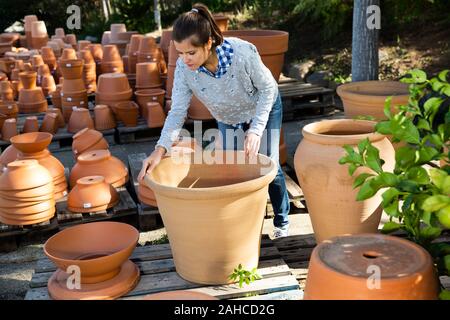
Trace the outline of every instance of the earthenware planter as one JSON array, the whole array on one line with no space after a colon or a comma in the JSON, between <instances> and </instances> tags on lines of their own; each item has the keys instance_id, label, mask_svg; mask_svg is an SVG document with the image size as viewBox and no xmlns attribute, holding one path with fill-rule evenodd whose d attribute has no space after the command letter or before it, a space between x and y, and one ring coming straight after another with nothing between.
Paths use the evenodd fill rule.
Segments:
<instances>
[{"instance_id":1,"label":"earthenware planter","mask_svg":"<svg viewBox=\"0 0 450 320\"><path fill-rule=\"evenodd\" d=\"M111 24L110 29L110 41L113 42L118 41L118 34L127 31L126 29L126 25L121 23L117 23L115 24Z\"/></svg>"},{"instance_id":2,"label":"earthenware planter","mask_svg":"<svg viewBox=\"0 0 450 320\"><path fill-rule=\"evenodd\" d=\"M41 49L41 53L44 63L47 64L50 69L50 70L54 70L56 67L56 57L54 52L52 48L50 47L42 47Z\"/></svg>"},{"instance_id":3,"label":"earthenware planter","mask_svg":"<svg viewBox=\"0 0 450 320\"><path fill-rule=\"evenodd\" d=\"M77 39L75 34L67 34L64 39L66 43L71 45L73 49L77 50Z\"/></svg>"},{"instance_id":4,"label":"earthenware planter","mask_svg":"<svg viewBox=\"0 0 450 320\"><path fill-rule=\"evenodd\" d=\"M284 55L288 48L288 43L289 33L284 31L276 30L229 30L222 33L226 37L237 37L250 42L255 45L260 55L263 62L270 70L276 81L278 81L280 76L284 61Z\"/></svg>"},{"instance_id":5,"label":"earthenware planter","mask_svg":"<svg viewBox=\"0 0 450 320\"><path fill-rule=\"evenodd\" d=\"M37 74L35 71L25 71L18 74L21 82L24 89L34 89L36 88L36 84Z\"/></svg>"},{"instance_id":6,"label":"earthenware planter","mask_svg":"<svg viewBox=\"0 0 450 320\"><path fill-rule=\"evenodd\" d=\"M128 102L120 102L118 103L113 105L112 108L117 118L123 122L127 127L133 127L137 126L137 122L139 114L139 108L137 104L135 102L131 101L126 101Z\"/></svg>"},{"instance_id":7,"label":"earthenware planter","mask_svg":"<svg viewBox=\"0 0 450 320\"><path fill-rule=\"evenodd\" d=\"M2 81L0 84L1 100L4 102L13 102L14 100L14 91L9 81Z\"/></svg>"},{"instance_id":8,"label":"earthenware planter","mask_svg":"<svg viewBox=\"0 0 450 320\"><path fill-rule=\"evenodd\" d=\"M101 62L101 69L102 73L123 73L124 69L123 68L123 63L120 54L116 45L107 45L103 47L103 58Z\"/></svg>"},{"instance_id":9,"label":"earthenware planter","mask_svg":"<svg viewBox=\"0 0 450 320\"><path fill-rule=\"evenodd\" d=\"M162 33L159 44L163 52L163 54L166 60L166 64L168 62L169 50L169 46L172 39L172 31L170 30L163 30Z\"/></svg>"},{"instance_id":10,"label":"earthenware planter","mask_svg":"<svg viewBox=\"0 0 450 320\"><path fill-rule=\"evenodd\" d=\"M109 31L104 31L102 35L101 45L106 46L104 45L108 45L110 41L111 32Z\"/></svg>"},{"instance_id":11,"label":"earthenware planter","mask_svg":"<svg viewBox=\"0 0 450 320\"><path fill-rule=\"evenodd\" d=\"M229 276L240 263L246 269L256 268L258 264L262 226L267 199L268 185L275 177L277 170L277 165L265 155L258 155L256 164L250 164L242 151L216 152L212 160L209 152L184 154L181 159L172 157L162 159L155 169L145 176L145 183L154 191L160 212L169 238L177 273L186 280L196 283L215 284L224 284L230 282ZM183 214L179 214L179 208L183 208Z\"/></svg>"},{"instance_id":12,"label":"earthenware planter","mask_svg":"<svg viewBox=\"0 0 450 320\"><path fill-rule=\"evenodd\" d=\"M103 58L103 47L100 45L102 44L90 44L88 47L89 51L90 50L93 57L96 63L100 63Z\"/></svg>"},{"instance_id":13,"label":"earthenware planter","mask_svg":"<svg viewBox=\"0 0 450 320\"><path fill-rule=\"evenodd\" d=\"M307 203L316 239L318 243L335 236L346 234L373 233L377 232L382 213L381 202L381 195L385 190L380 190L375 196L363 201L357 201L356 197L359 190L352 187L355 177L362 173L372 173L371 169L358 168L352 177L348 172L348 165L340 165L337 161L347 153L342 147L347 144L355 149L361 140L368 138L372 145L379 150L380 156L385 162L383 166L384 171L390 172L394 169L395 153L392 145L386 137L375 132L374 127L376 123L372 121L343 119L341 120L330 120L312 123L302 128L303 138L297 148L294 158L295 170Z\"/></svg>"},{"instance_id":14,"label":"earthenware planter","mask_svg":"<svg viewBox=\"0 0 450 320\"><path fill-rule=\"evenodd\" d=\"M140 109L140 113L145 119L147 115L146 111L147 113L146 107L148 102L158 102L162 107L164 104L164 100L165 90L161 89L142 89L144 90L139 90L135 91L136 101L138 104Z\"/></svg>"},{"instance_id":15,"label":"earthenware planter","mask_svg":"<svg viewBox=\"0 0 450 320\"><path fill-rule=\"evenodd\" d=\"M81 130L73 136L72 151L76 159L79 155L85 152L92 150L100 150L105 149L106 151L109 147L108 142L103 138L103 134L101 132L91 129L86 128Z\"/></svg>"},{"instance_id":16,"label":"earthenware planter","mask_svg":"<svg viewBox=\"0 0 450 320\"><path fill-rule=\"evenodd\" d=\"M87 176L77 180L75 187L70 192L68 198L68 209L73 212L91 212L107 210L117 204L119 200L119 196L115 188L105 182L104 176Z\"/></svg>"},{"instance_id":17,"label":"earthenware planter","mask_svg":"<svg viewBox=\"0 0 450 320\"><path fill-rule=\"evenodd\" d=\"M61 59L59 62L59 67L64 79L68 80L73 79L81 79L82 77L84 63L82 59L64 60Z\"/></svg>"},{"instance_id":18,"label":"earthenware planter","mask_svg":"<svg viewBox=\"0 0 450 320\"><path fill-rule=\"evenodd\" d=\"M140 62L144 62L149 61L149 59L153 50L157 48L157 45L154 37L148 36L144 36L146 37L141 38L139 43L139 47L137 53L137 61Z\"/></svg>"},{"instance_id":19,"label":"earthenware planter","mask_svg":"<svg viewBox=\"0 0 450 320\"><path fill-rule=\"evenodd\" d=\"M51 113L56 114L57 118L57 124L59 128L64 128L65 126L65 121L61 110L57 108L49 108L47 111L47 113Z\"/></svg>"},{"instance_id":20,"label":"earthenware planter","mask_svg":"<svg viewBox=\"0 0 450 320\"><path fill-rule=\"evenodd\" d=\"M45 115L40 128L39 131L44 132L50 133L52 134L56 134L58 130L59 125L58 127L57 115L53 113L46 113L46 115Z\"/></svg>"},{"instance_id":21,"label":"earthenware planter","mask_svg":"<svg viewBox=\"0 0 450 320\"><path fill-rule=\"evenodd\" d=\"M155 62L147 62L141 63L136 64L136 89L144 89L154 87L160 87L162 84L160 77L159 63Z\"/></svg>"},{"instance_id":22,"label":"earthenware planter","mask_svg":"<svg viewBox=\"0 0 450 320\"><path fill-rule=\"evenodd\" d=\"M37 132L39 131L39 125L38 120L36 116L26 117L22 131L22 133L26 133Z\"/></svg>"},{"instance_id":23,"label":"earthenware planter","mask_svg":"<svg viewBox=\"0 0 450 320\"><path fill-rule=\"evenodd\" d=\"M391 105L391 110L395 113L396 107L400 105L407 105L409 97L408 85L407 84L395 81L364 81L360 82L354 82L341 85L336 89L343 102L346 117L353 118L360 116L372 116L377 120L383 120L387 119L384 113L384 107L386 99L390 96L392 96Z\"/></svg>"},{"instance_id":24,"label":"earthenware planter","mask_svg":"<svg viewBox=\"0 0 450 320\"><path fill-rule=\"evenodd\" d=\"M65 229L48 239L44 246L44 251L48 258L59 268L48 281L48 288L50 295L53 299L113 299L125 294L135 286L139 279L139 269L129 259L139 239L139 232L133 227L127 224L115 222L94 222ZM67 288L67 278L71 275L66 272L69 266L76 266L80 269L82 289L78 290L71 290ZM97 241L91 241L93 236Z\"/></svg>"},{"instance_id":25,"label":"earthenware planter","mask_svg":"<svg viewBox=\"0 0 450 320\"><path fill-rule=\"evenodd\" d=\"M124 164L117 158L111 155L111 153L107 150L93 150L84 153L79 156L70 174L70 185L73 187L78 179L86 176L95 175L100 175L105 177L105 181L115 187L119 187L125 184L128 180L128 171Z\"/></svg>"},{"instance_id":26,"label":"earthenware planter","mask_svg":"<svg viewBox=\"0 0 450 320\"><path fill-rule=\"evenodd\" d=\"M62 85L57 85L55 91L51 92L49 92L49 95L51 99L52 103L55 108L60 109L62 108L61 93Z\"/></svg>"},{"instance_id":27,"label":"earthenware planter","mask_svg":"<svg viewBox=\"0 0 450 320\"><path fill-rule=\"evenodd\" d=\"M6 141L10 141L11 138L17 135L17 126L16 119L12 118L14 119L6 119L4 123L1 131L2 133L2 140Z\"/></svg>"},{"instance_id":28,"label":"earthenware planter","mask_svg":"<svg viewBox=\"0 0 450 320\"><path fill-rule=\"evenodd\" d=\"M94 109L94 115L95 129L101 131L111 129L116 127L116 124L114 116L112 110L106 105L96 105Z\"/></svg>"},{"instance_id":29,"label":"earthenware planter","mask_svg":"<svg viewBox=\"0 0 450 320\"><path fill-rule=\"evenodd\" d=\"M438 300L439 283L430 254L423 248L412 242L396 237L378 234L355 235L335 237L315 247L311 256L304 297L305 300ZM374 274L379 277L371 281Z\"/></svg>"},{"instance_id":30,"label":"earthenware planter","mask_svg":"<svg viewBox=\"0 0 450 320\"><path fill-rule=\"evenodd\" d=\"M85 40L79 40L78 43L78 51L80 51L86 49L91 43L91 41Z\"/></svg>"},{"instance_id":31,"label":"earthenware planter","mask_svg":"<svg viewBox=\"0 0 450 320\"><path fill-rule=\"evenodd\" d=\"M68 124L68 129L67 127L68 132L75 133L85 128L94 129L94 124L93 120L90 115L89 110L84 108L75 108L72 113Z\"/></svg>"},{"instance_id":32,"label":"earthenware planter","mask_svg":"<svg viewBox=\"0 0 450 320\"><path fill-rule=\"evenodd\" d=\"M109 73L100 75L96 94L96 104L103 104L112 105L119 102L123 101L127 101L131 99L132 95L132 91L129 85L127 76L122 73Z\"/></svg>"},{"instance_id":33,"label":"earthenware planter","mask_svg":"<svg viewBox=\"0 0 450 320\"><path fill-rule=\"evenodd\" d=\"M77 59L76 52L73 48L65 48L64 50L63 48L62 56L61 54L60 60L75 60Z\"/></svg>"},{"instance_id":34,"label":"earthenware planter","mask_svg":"<svg viewBox=\"0 0 450 320\"><path fill-rule=\"evenodd\" d=\"M166 117L166 116L162 107L159 102L148 102L146 106L146 113L145 111L146 116L147 124L149 128L154 128L163 127Z\"/></svg>"},{"instance_id":35,"label":"earthenware planter","mask_svg":"<svg viewBox=\"0 0 450 320\"><path fill-rule=\"evenodd\" d=\"M44 96L48 96L50 92L52 92L56 90L56 85L54 79L52 75L44 75L41 82L42 91L43 89Z\"/></svg>"},{"instance_id":36,"label":"earthenware planter","mask_svg":"<svg viewBox=\"0 0 450 320\"><path fill-rule=\"evenodd\" d=\"M11 142L17 150L23 153L35 153L40 152L47 148L51 142L53 136L49 133L37 132L28 133L19 135L11 139Z\"/></svg>"}]
</instances>

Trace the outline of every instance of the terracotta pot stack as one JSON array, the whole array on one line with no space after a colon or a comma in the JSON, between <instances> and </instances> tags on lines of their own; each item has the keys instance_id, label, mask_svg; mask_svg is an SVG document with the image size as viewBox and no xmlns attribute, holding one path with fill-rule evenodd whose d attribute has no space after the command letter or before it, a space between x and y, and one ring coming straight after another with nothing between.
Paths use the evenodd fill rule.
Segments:
<instances>
[{"instance_id":1,"label":"terracotta pot stack","mask_svg":"<svg viewBox=\"0 0 450 320\"><path fill-rule=\"evenodd\" d=\"M141 37L137 54L137 61L138 63L145 62L150 62L154 61L153 58L154 51L157 50L157 45L154 37L148 36L146 36L142 38Z\"/></svg>"},{"instance_id":2,"label":"terracotta pot stack","mask_svg":"<svg viewBox=\"0 0 450 320\"><path fill-rule=\"evenodd\" d=\"M162 82L160 77L159 64L156 62L146 62L144 63L140 63L136 64L136 90L148 89L157 88L162 88Z\"/></svg>"},{"instance_id":3,"label":"terracotta pot stack","mask_svg":"<svg viewBox=\"0 0 450 320\"><path fill-rule=\"evenodd\" d=\"M136 74L137 54L138 54L139 46L141 40L144 36L140 34L136 34L131 36L130 42L129 49L127 53L128 57L128 74Z\"/></svg>"},{"instance_id":4,"label":"terracotta pot stack","mask_svg":"<svg viewBox=\"0 0 450 320\"><path fill-rule=\"evenodd\" d=\"M96 71L98 77L101 73L101 62L103 58L103 48L101 44L90 44L88 47L89 51L90 50L94 60L96 64Z\"/></svg>"},{"instance_id":5,"label":"terracotta pot stack","mask_svg":"<svg viewBox=\"0 0 450 320\"><path fill-rule=\"evenodd\" d=\"M45 46L47 45L48 40L48 36L46 27L44 21L33 21L31 27L32 47L35 49L40 49Z\"/></svg>"},{"instance_id":6,"label":"terracotta pot stack","mask_svg":"<svg viewBox=\"0 0 450 320\"><path fill-rule=\"evenodd\" d=\"M47 97L49 93L56 90L56 85L53 77L51 73L50 72L49 66L45 64L43 64L39 66L38 73L38 78L40 78L41 82L41 87L45 96Z\"/></svg>"},{"instance_id":7,"label":"terracotta pot stack","mask_svg":"<svg viewBox=\"0 0 450 320\"><path fill-rule=\"evenodd\" d=\"M51 175L54 186L54 197L56 200L64 197L67 193L67 182L65 176L64 167L59 160L52 155L47 148L53 138L52 134L44 132L34 132L19 135L11 139L12 145L19 151L18 158L20 160L26 160L33 159L38 161L40 165L41 165L47 169Z\"/></svg>"},{"instance_id":8,"label":"terracotta pot stack","mask_svg":"<svg viewBox=\"0 0 450 320\"><path fill-rule=\"evenodd\" d=\"M439 292L439 281L434 268L431 256L425 249L410 241L397 237L378 234L363 234L335 237L316 246L312 253L309 265L309 270L304 293L304 300L437 300Z\"/></svg>"},{"instance_id":9,"label":"terracotta pot stack","mask_svg":"<svg viewBox=\"0 0 450 320\"><path fill-rule=\"evenodd\" d=\"M8 119L14 119L16 118L19 111L17 104L13 101L1 101L0 99L0 115L1 113L4 117L5 115L5 120Z\"/></svg>"},{"instance_id":10,"label":"terracotta pot stack","mask_svg":"<svg viewBox=\"0 0 450 320\"><path fill-rule=\"evenodd\" d=\"M26 39L26 44L28 48L32 48L32 23L36 21L38 21L38 19L36 15L26 15L24 19L24 27Z\"/></svg>"},{"instance_id":11,"label":"terracotta pot stack","mask_svg":"<svg viewBox=\"0 0 450 320\"><path fill-rule=\"evenodd\" d=\"M55 201L53 197L54 187L49 171L35 160L18 160L9 163L0 178L0 222L11 225L27 225L34 224L46 221L52 218L55 212Z\"/></svg>"},{"instance_id":12,"label":"terracotta pot stack","mask_svg":"<svg viewBox=\"0 0 450 320\"><path fill-rule=\"evenodd\" d=\"M80 51L88 49L88 47L91 43L91 41L87 40L79 40L78 43L78 52L80 52Z\"/></svg>"},{"instance_id":13,"label":"terracotta pot stack","mask_svg":"<svg viewBox=\"0 0 450 320\"><path fill-rule=\"evenodd\" d=\"M139 90L135 91L136 101L138 103L140 110L140 114L145 118L147 118L147 103L150 102L157 102L162 106L164 106L164 102L165 90L161 89L141 89L143 90Z\"/></svg>"},{"instance_id":14,"label":"terracotta pot stack","mask_svg":"<svg viewBox=\"0 0 450 320\"><path fill-rule=\"evenodd\" d=\"M47 46L48 47L42 47L41 49L41 53L44 63L47 64L51 72L55 70L56 68L56 57L53 49L52 48Z\"/></svg>"},{"instance_id":15,"label":"terracotta pot stack","mask_svg":"<svg viewBox=\"0 0 450 320\"><path fill-rule=\"evenodd\" d=\"M102 74L105 73L123 73L124 69L123 66L123 62L119 52L116 45L107 45L103 47L103 58L101 64L101 70Z\"/></svg>"},{"instance_id":16,"label":"terracotta pot stack","mask_svg":"<svg viewBox=\"0 0 450 320\"><path fill-rule=\"evenodd\" d=\"M101 131L115 128L116 127L116 123L113 112L112 111L109 107L108 105L103 105L99 104L95 106L94 111L94 117L95 129Z\"/></svg>"},{"instance_id":17,"label":"terracotta pot stack","mask_svg":"<svg viewBox=\"0 0 450 320\"><path fill-rule=\"evenodd\" d=\"M64 128L65 126L65 121L61 110L57 108L50 108L47 110L47 114L48 113L56 114L57 118L56 117L57 123L58 128Z\"/></svg>"},{"instance_id":18,"label":"terracotta pot stack","mask_svg":"<svg viewBox=\"0 0 450 320\"><path fill-rule=\"evenodd\" d=\"M58 268L48 281L48 291L52 299L59 300L85 300L114 299L124 295L135 287L139 280L140 275L139 268L132 262L128 260L137 244L139 237L139 232L134 227L127 224L115 222L94 222L92 223L79 225L65 229L48 239L44 246L44 251L47 256ZM67 266L76 266L80 269L81 280L81 289L75 290L67 287Z\"/></svg>"},{"instance_id":19,"label":"terracotta pot stack","mask_svg":"<svg viewBox=\"0 0 450 320\"><path fill-rule=\"evenodd\" d=\"M14 102L14 91L11 85L10 81L6 81L8 80L4 81L1 81L0 84L0 90L1 100L4 102Z\"/></svg>"},{"instance_id":20,"label":"terracotta pot stack","mask_svg":"<svg viewBox=\"0 0 450 320\"><path fill-rule=\"evenodd\" d=\"M132 96L132 90L130 87L127 76L122 73L108 73L100 75L98 82L98 86L96 94L96 104L105 104L111 107L112 106L117 103L131 100Z\"/></svg>"},{"instance_id":21,"label":"terracotta pot stack","mask_svg":"<svg viewBox=\"0 0 450 320\"><path fill-rule=\"evenodd\" d=\"M54 107L59 109L62 110L62 101L61 96L62 84L58 84L55 88L55 91L49 92L49 96L51 99L52 103Z\"/></svg>"},{"instance_id":22,"label":"terracotta pot stack","mask_svg":"<svg viewBox=\"0 0 450 320\"><path fill-rule=\"evenodd\" d=\"M92 118L88 109L84 108L79 108L75 107L72 112L70 118L67 128L67 131L72 133L76 133L81 130L85 128L94 129L94 122Z\"/></svg>"},{"instance_id":23,"label":"terracotta pot stack","mask_svg":"<svg viewBox=\"0 0 450 320\"><path fill-rule=\"evenodd\" d=\"M84 64L83 73L83 80L88 94L96 91L96 78L97 80L96 71L96 64L91 52L92 51L85 49L87 50L82 50L78 52L79 58L84 60Z\"/></svg>"},{"instance_id":24,"label":"terracotta pot stack","mask_svg":"<svg viewBox=\"0 0 450 320\"><path fill-rule=\"evenodd\" d=\"M93 129L85 128L76 133L73 137L72 150L75 160L79 155L88 151L95 150L108 150L109 146L108 142L104 138L102 133Z\"/></svg>"},{"instance_id":25,"label":"terracotta pot stack","mask_svg":"<svg viewBox=\"0 0 450 320\"><path fill-rule=\"evenodd\" d=\"M70 176L70 185L71 187L75 186L77 180L83 177L93 175L99 175L105 177L105 181L115 187L123 186L128 180L128 171L125 165L117 158L111 155L111 153L107 150L91 150L78 156L77 162L72 169Z\"/></svg>"},{"instance_id":26,"label":"terracotta pot stack","mask_svg":"<svg viewBox=\"0 0 450 320\"><path fill-rule=\"evenodd\" d=\"M38 73L37 78L37 83L39 86L41 81L40 78L39 70L40 66L45 64L43 58L40 54L36 54L32 56L31 62L33 70L34 71L35 71Z\"/></svg>"},{"instance_id":27,"label":"terracotta pot stack","mask_svg":"<svg viewBox=\"0 0 450 320\"><path fill-rule=\"evenodd\" d=\"M137 122L139 115L139 108L137 104L135 102L131 101L126 101L124 102L120 102L113 105L112 106L113 111L116 116L117 119L121 121L128 127L133 127L137 126Z\"/></svg>"},{"instance_id":28,"label":"terracotta pot stack","mask_svg":"<svg viewBox=\"0 0 450 320\"><path fill-rule=\"evenodd\" d=\"M74 60L60 60L59 65L63 75L64 79L62 86L61 97L62 110L66 122L68 122L74 108L88 108L87 92L84 81L82 79L84 62L80 59L76 59Z\"/></svg>"},{"instance_id":29,"label":"terracotta pot stack","mask_svg":"<svg viewBox=\"0 0 450 320\"><path fill-rule=\"evenodd\" d=\"M41 87L36 87L36 83L37 73L33 71L24 71L19 74L20 79L22 83L23 87L19 92L18 106L21 113L33 113L44 112L47 110L48 104Z\"/></svg>"},{"instance_id":30,"label":"terracotta pot stack","mask_svg":"<svg viewBox=\"0 0 450 320\"><path fill-rule=\"evenodd\" d=\"M111 185L105 182L105 178L102 176L87 176L77 180L76 184L70 192L68 196L68 209L73 212L78 213L83 213L103 211L115 206L119 201L119 195L115 188Z\"/></svg>"},{"instance_id":31,"label":"terracotta pot stack","mask_svg":"<svg viewBox=\"0 0 450 320\"><path fill-rule=\"evenodd\" d=\"M50 133L53 135L57 133L59 127L57 119L57 114L53 113L46 113L43 119L41 126L40 125L39 131L44 132Z\"/></svg>"}]
</instances>

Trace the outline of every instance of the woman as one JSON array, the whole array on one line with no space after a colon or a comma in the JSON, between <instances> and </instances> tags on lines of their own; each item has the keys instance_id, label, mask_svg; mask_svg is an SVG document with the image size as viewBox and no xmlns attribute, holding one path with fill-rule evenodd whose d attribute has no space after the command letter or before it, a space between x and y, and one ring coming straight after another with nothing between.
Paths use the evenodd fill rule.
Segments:
<instances>
[{"instance_id":1,"label":"woman","mask_svg":"<svg viewBox=\"0 0 450 320\"><path fill-rule=\"evenodd\" d=\"M264 135L264 153L278 163L278 173L269 187L269 193L275 215L274 220L274 238L287 236L289 223L288 218L290 207L284 176L279 161L279 143L282 118L282 104L277 84L270 71L263 63L254 45L246 41L236 38L224 39L220 31L207 7L201 4L196 4L191 11L182 14L175 21L172 34L175 47L179 55L176 66L172 96L172 104L159 140L154 150L144 163L138 179L142 179L146 172L151 171L160 161L163 155L170 150L173 143L184 123L191 98L193 93L205 105L216 120L226 149L237 149L236 141L226 141L227 131L246 130L244 145L245 154L251 157L256 156L260 150L261 139Z\"/></svg>"}]
</instances>

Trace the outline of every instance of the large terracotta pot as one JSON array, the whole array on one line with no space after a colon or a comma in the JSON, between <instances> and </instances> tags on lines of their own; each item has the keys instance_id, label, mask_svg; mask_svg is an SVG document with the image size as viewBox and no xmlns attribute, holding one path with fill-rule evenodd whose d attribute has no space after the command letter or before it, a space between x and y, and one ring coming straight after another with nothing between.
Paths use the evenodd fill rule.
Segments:
<instances>
[{"instance_id":1,"label":"large terracotta pot","mask_svg":"<svg viewBox=\"0 0 450 320\"><path fill-rule=\"evenodd\" d=\"M67 128L68 132L75 133L85 128L93 129L94 127L94 122L90 115L90 113L88 109L80 108L75 108L72 113Z\"/></svg>"},{"instance_id":2,"label":"large terracotta pot","mask_svg":"<svg viewBox=\"0 0 450 320\"><path fill-rule=\"evenodd\" d=\"M358 168L352 177L348 172L348 165L340 165L337 161L347 153L342 146L348 145L356 149L359 142L364 139L368 138L372 145L379 150L381 158L385 160L383 167L384 171L392 172L395 164L395 153L392 145L386 137L374 132L375 122L371 121L343 119L344 120L328 120L309 124L302 129L303 139L298 146L294 158L295 170L306 200L314 231L317 242L321 242L334 236L345 234L372 233L377 232L382 212L381 201L382 190L369 199L357 202L356 198L359 188L353 189L352 185L356 176L362 173L374 173L368 168Z\"/></svg>"},{"instance_id":3,"label":"large terracotta pot","mask_svg":"<svg viewBox=\"0 0 450 320\"><path fill-rule=\"evenodd\" d=\"M139 279L139 268L128 260L137 244L139 237L139 233L134 227L127 224L115 222L94 222L88 224L78 225L59 232L46 241L44 248L44 252L48 257L58 268L48 282L48 288L50 295L53 299L113 299L125 294L135 286ZM82 288L78 290L70 290L67 286L67 279L70 274L66 273L70 266L78 266L80 270Z\"/></svg>"},{"instance_id":4,"label":"large terracotta pot","mask_svg":"<svg viewBox=\"0 0 450 320\"><path fill-rule=\"evenodd\" d=\"M87 176L77 180L75 187L70 192L68 196L68 209L73 212L93 212L106 210L116 205L119 201L119 196L115 188L105 182L104 176Z\"/></svg>"},{"instance_id":5,"label":"large terracotta pot","mask_svg":"<svg viewBox=\"0 0 450 320\"><path fill-rule=\"evenodd\" d=\"M94 150L83 153L79 157L70 174L70 186L73 187L78 179L86 176L99 175L105 177L105 181L115 187L119 187L125 184L128 180L128 171L124 164L117 158L111 155L110 151L106 150Z\"/></svg>"},{"instance_id":6,"label":"large terracotta pot","mask_svg":"<svg viewBox=\"0 0 450 320\"><path fill-rule=\"evenodd\" d=\"M139 115L139 108L137 104L135 102L131 101L128 101L124 102L120 102L113 105L112 108L116 116L116 118L123 122L127 127L133 127L137 126L137 123Z\"/></svg>"},{"instance_id":7,"label":"large terracotta pot","mask_svg":"<svg viewBox=\"0 0 450 320\"><path fill-rule=\"evenodd\" d=\"M409 97L408 85L397 81L363 81L361 82L354 82L341 85L336 89L343 102L346 117L351 118L362 116L372 116L377 120L383 120L387 119L384 113L385 100L390 96L393 96L391 102L391 110L395 113L395 107L401 105L407 105Z\"/></svg>"},{"instance_id":8,"label":"large terracotta pot","mask_svg":"<svg viewBox=\"0 0 450 320\"><path fill-rule=\"evenodd\" d=\"M229 30L222 33L226 37L236 37L248 41L256 46L263 62L270 70L276 81L278 81L280 76L284 61L284 55L288 48L289 33L284 31L274 30Z\"/></svg>"},{"instance_id":9,"label":"large terracotta pot","mask_svg":"<svg viewBox=\"0 0 450 320\"><path fill-rule=\"evenodd\" d=\"M275 163L264 155L258 155L257 164L249 164L242 151L227 151L215 153L217 161L212 164L208 160L208 153L185 153L179 158L170 157L162 159L156 168L145 176L145 183L154 191L160 212L167 231L177 272L182 278L196 283L215 284L223 284L231 282L228 277L240 263L246 270L258 267L261 233L267 199L268 185L275 177L277 170Z\"/></svg>"},{"instance_id":10,"label":"large terracotta pot","mask_svg":"<svg viewBox=\"0 0 450 320\"><path fill-rule=\"evenodd\" d=\"M357 235L336 237L320 244L314 248L311 256L305 290L304 299L309 300L423 300L438 299L439 283L434 268L432 258L426 250L412 242L396 237L377 234L363 234Z\"/></svg>"}]
</instances>

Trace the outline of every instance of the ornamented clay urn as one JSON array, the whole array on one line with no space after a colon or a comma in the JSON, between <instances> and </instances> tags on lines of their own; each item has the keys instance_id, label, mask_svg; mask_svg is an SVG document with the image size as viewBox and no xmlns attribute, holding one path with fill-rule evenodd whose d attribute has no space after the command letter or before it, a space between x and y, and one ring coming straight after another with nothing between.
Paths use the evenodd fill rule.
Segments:
<instances>
[{"instance_id":1,"label":"ornamented clay urn","mask_svg":"<svg viewBox=\"0 0 450 320\"><path fill-rule=\"evenodd\" d=\"M145 183L154 191L160 212L169 238L177 273L186 280L196 283L213 284L223 284L231 282L228 277L240 263L247 270L258 266L260 243L265 208L267 201L268 184L274 179L278 166L269 158L263 155L258 155L255 164L250 164L242 151L225 151L216 153L204 152L185 153L178 157L163 158L156 168L145 176Z\"/></svg>"},{"instance_id":2,"label":"ornamented clay urn","mask_svg":"<svg viewBox=\"0 0 450 320\"><path fill-rule=\"evenodd\" d=\"M396 237L378 234L361 234L357 235L335 237L321 243L313 250L309 265L309 270L305 290L304 299L309 300L434 300L438 298L439 288L439 282L434 269L432 258L426 250L412 242ZM376 271L379 277L370 283L370 277Z\"/></svg>"},{"instance_id":3,"label":"ornamented clay urn","mask_svg":"<svg viewBox=\"0 0 450 320\"><path fill-rule=\"evenodd\" d=\"M48 239L44 246L44 251L47 256L58 268L48 281L48 290L52 298L57 300L82 299L115 299L125 294L134 288L139 280L139 269L134 263L128 260L137 244L139 237L139 233L134 227L127 224L115 222L95 222L87 224L79 225L61 231ZM79 266L81 273L81 289L72 290L67 288L67 283L70 273L66 273L70 266Z\"/></svg>"},{"instance_id":4,"label":"ornamented clay urn","mask_svg":"<svg viewBox=\"0 0 450 320\"><path fill-rule=\"evenodd\" d=\"M381 202L381 195L385 190L381 190L371 198L363 201L357 201L356 198L359 188L353 190L354 177L362 173L374 173L368 168L358 168L352 177L348 172L348 165L340 165L337 161L346 154L343 145L349 145L357 149L357 144L362 140L368 138L372 145L378 149L381 157L385 162L382 169L391 173L394 169L395 153L392 145L386 137L374 131L375 122L362 120L341 119L343 120L328 120L309 124L302 129L303 139L298 146L294 158L295 170L306 200L310 215L315 236L318 243L335 236L345 234L373 233L377 232L382 213Z\"/></svg>"},{"instance_id":5,"label":"ornamented clay urn","mask_svg":"<svg viewBox=\"0 0 450 320\"><path fill-rule=\"evenodd\" d=\"M393 96L391 102L391 110L395 113L396 108L394 107L401 105L407 105L409 97L408 85L397 81L364 81L360 82L352 82L341 85L336 89L343 102L346 117L353 118L360 116L372 116L377 120L385 120L384 109L385 101L389 96Z\"/></svg>"}]
</instances>

